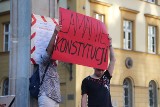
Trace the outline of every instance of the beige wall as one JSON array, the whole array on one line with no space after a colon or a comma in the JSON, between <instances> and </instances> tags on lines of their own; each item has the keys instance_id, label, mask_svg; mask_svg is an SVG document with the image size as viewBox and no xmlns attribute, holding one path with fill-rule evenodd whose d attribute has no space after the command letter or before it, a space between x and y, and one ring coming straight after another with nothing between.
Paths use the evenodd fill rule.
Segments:
<instances>
[{"instance_id":1,"label":"beige wall","mask_svg":"<svg viewBox=\"0 0 160 107\"><path fill-rule=\"evenodd\" d=\"M158 89L160 85L160 65L159 67L160 61L160 56L145 53L146 51L146 22L147 24L146 18L143 14L151 14L155 16L160 16L160 6L155 5L139 0L123 0L123 2L119 0L100 0L106 2L107 7L100 6L98 3L97 8L90 7L92 6L88 0L67 0L67 4L70 9L78 12L84 14L91 16L94 9L97 11L101 12L107 16L106 23L108 30L110 34L113 39L113 45L115 49L115 53L117 61L116 62L115 68L111 82L111 93L113 105L115 105L118 107L123 107L123 82L125 78L131 78L133 85L133 93L134 97L133 102L135 107L148 107L148 86L150 81L153 80L157 82ZM79 65L73 65L72 70L73 79L70 82L70 74L69 70L65 64L59 63L58 69L60 77L61 85L62 102L59 107L80 107L81 103L81 83L84 78L89 75L93 74L93 68L86 67ZM129 51L121 50L121 37L122 25L121 27L122 21L122 15L121 11L119 7L123 7L140 12L136 15L135 28L135 34L136 38L135 47L135 51ZM4 58L0 62L0 90L0 96L2 92L2 80L8 76L8 68L9 61L7 53L3 53L3 56L0 52L0 59ZM49 6L49 2L40 0L38 1L45 2L40 4L32 0L33 4L35 4L35 7L33 7L32 11L37 14L49 16L49 8L44 8L44 4ZM133 66L130 70L125 67L125 60L127 57L131 57L133 61ZM4 22L9 21L9 15L3 15L4 16L0 15L0 21ZM0 36L0 51L2 51L2 44L3 36ZM3 30L0 24L0 35L2 35ZM158 91L158 98L160 98L160 91ZM103 7L103 11L100 10L99 7ZM36 6L41 7L36 9ZM68 98L73 96L73 99ZM141 52L135 52L139 50ZM159 102L160 105L160 99Z\"/></svg>"},{"instance_id":2,"label":"beige wall","mask_svg":"<svg viewBox=\"0 0 160 107\"><path fill-rule=\"evenodd\" d=\"M92 74L93 74L93 69L89 67L85 67L80 65L76 65L76 106L74 107L81 107L81 84L83 79L88 76Z\"/></svg>"},{"instance_id":3,"label":"beige wall","mask_svg":"<svg viewBox=\"0 0 160 107\"><path fill-rule=\"evenodd\" d=\"M160 56L158 55L148 54L146 51L147 46L146 45L146 38L147 32L146 25L149 21L146 21L146 16L143 14L150 14L156 17L160 16L160 6L149 3L140 0L122 1L124 2L117 0L100 0L104 2L103 3L91 4L91 2L89 1L95 1L97 0L85 0L87 1L83 1L76 6L78 7L77 12L80 13L85 14L91 17L94 10L95 10L106 15L107 17L107 21L105 22L108 28L110 34L113 39L113 47L115 48L116 62L115 68L111 82L111 90L112 102L114 106L119 107L123 107L123 101L124 103L123 96L123 82L125 78L129 78L132 80L133 86L133 107L148 107L149 105L149 99L148 86L150 81L153 80L157 83L158 90L159 90L160 80L159 76L160 66L159 67L160 61ZM122 37L121 31L122 33L122 20L126 18L130 18L128 19L134 20L134 26L135 24L134 31L134 47L133 51L129 51L125 50L122 49L122 40L121 35ZM76 65L76 76L75 74L76 81L75 86L76 84L76 107L80 107L81 97L81 83L83 79L87 76L92 74L93 73L93 69L88 67L85 67L80 65ZM133 66L131 69L127 69L125 65L125 60L127 57L131 57L133 61ZM129 10L121 10L119 7L124 8ZM158 98L160 98L160 91L158 91ZM157 20L159 24L160 19L155 19ZM104 9L103 7L104 3L106 5ZM85 9L81 8L85 5ZM158 100L158 104L160 104L160 100ZM100 9L103 8L103 11ZM160 36L159 34L158 37Z\"/></svg>"},{"instance_id":4,"label":"beige wall","mask_svg":"<svg viewBox=\"0 0 160 107\"><path fill-rule=\"evenodd\" d=\"M70 78L70 68L68 64L66 63L59 62L58 66L58 70L60 77L60 83L61 87L59 88L61 88L62 102L60 105L60 107L77 107L75 106L76 102L76 92L75 88L76 90L75 84L76 86L76 76L75 76L76 74L75 69L75 65L72 65L72 75L73 79L71 81Z\"/></svg>"},{"instance_id":5,"label":"beige wall","mask_svg":"<svg viewBox=\"0 0 160 107\"><path fill-rule=\"evenodd\" d=\"M149 3L139 0L124 0L123 2L118 0L99 0L102 1L105 3L113 5L111 7L110 5L108 12L107 9L102 10L107 13L106 14L108 13L108 24L107 24L109 32L113 39L113 46L116 48L120 48L121 50L121 36L120 38L121 30L121 12L119 8L119 7L123 7L134 10L139 11L139 14L138 12L136 20L135 24L136 24L135 30L136 40L136 45L135 49L136 51L145 52L146 50L145 40L146 38L146 22L144 14L151 14L156 16L160 16L160 11L157 10L160 10L160 6ZM88 1L86 4L86 6L88 6L85 11L88 12L91 7L90 6Z\"/></svg>"},{"instance_id":6,"label":"beige wall","mask_svg":"<svg viewBox=\"0 0 160 107\"><path fill-rule=\"evenodd\" d=\"M148 28L149 25L156 26L156 53L159 54L160 54L160 17L155 16L150 14L145 14L146 22L146 29L149 29ZM148 52L148 47L147 49L148 45L148 36L147 38L148 34L147 36L147 30L146 31L146 52Z\"/></svg>"},{"instance_id":7,"label":"beige wall","mask_svg":"<svg viewBox=\"0 0 160 107\"><path fill-rule=\"evenodd\" d=\"M116 59L117 59L115 68L111 82L111 96L115 96L112 90L112 85L121 85L123 84L124 79L129 77L132 81L134 88L133 86L134 94L134 101L135 107L147 107L149 104L149 96L148 89L149 83L152 79L153 80L158 84L156 84L158 88L157 90L159 90L160 80L159 75L160 75L159 71L160 71L159 63L160 65L160 59L159 61L160 56L156 55L154 55L138 52L125 51L117 49L115 49L116 55ZM125 66L125 61L126 57L131 57L133 61L133 66L131 69L127 69ZM118 100L123 99L123 96L124 95L122 95L120 99L115 97L112 99ZM158 94L157 94L159 99L160 95ZM122 88L121 91L123 89L122 86L120 87ZM123 94L123 91L121 93ZM119 91L118 89L117 92Z\"/></svg>"},{"instance_id":8,"label":"beige wall","mask_svg":"<svg viewBox=\"0 0 160 107\"><path fill-rule=\"evenodd\" d=\"M111 93L113 105L117 105L117 107L123 107L123 82L125 78L129 78L132 80L133 86L133 101L134 107L147 107L149 104L149 97L148 89L149 83L152 79L153 80L158 84L156 84L158 88L157 90L159 90L160 82L160 76L159 78L160 72L160 65L159 67L160 61L160 56L156 55L147 54L147 53L138 52L128 51L117 49L115 49L116 63L115 68L112 79L111 80ZM76 67L76 107L80 107L81 95L81 83L83 79L87 76L92 74L93 73L93 69L91 68L78 65ZM126 68L125 64L125 60L127 57L131 57L133 61L133 67L129 69ZM160 97L159 93L158 95L158 99Z\"/></svg>"},{"instance_id":9,"label":"beige wall","mask_svg":"<svg viewBox=\"0 0 160 107\"><path fill-rule=\"evenodd\" d=\"M67 3L69 10L77 11L77 0L67 0Z\"/></svg>"},{"instance_id":10,"label":"beige wall","mask_svg":"<svg viewBox=\"0 0 160 107\"><path fill-rule=\"evenodd\" d=\"M49 2L50 4L49 0L43 1L45 0L35 0L37 1L33 0L32 1L32 11L35 15L36 14L44 16L49 16L50 15L49 11L50 13L49 8L49 4L50 6Z\"/></svg>"},{"instance_id":11,"label":"beige wall","mask_svg":"<svg viewBox=\"0 0 160 107\"><path fill-rule=\"evenodd\" d=\"M151 80L160 81L159 75L157 74L160 74L160 68L159 63L160 65L160 59L159 61L160 56L159 55L155 55L144 53L138 52L128 51L117 49L115 49L116 61L115 69L113 75L116 75L115 79L113 76L111 83L114 84L118 84L122 85L123 84L123 80L127 77L132 77L133 81L134 79L134 84L137 86L143 86L148 87L149 81ZM127 57L131 57L133 61L133 67L131 69L127 69L125 65L125 60ZM160 86L160 83L156 84L159 86Z\"/></svg>"},{"instance_id":12,"label":"beige wall","mask_svg":"<svg viewBox=\"0 0 160 107\"><path fill-rule=\"evenodd\" d=\"M9 67L9 53L7 52L2 52L4 53L0 52L0 97L2 94L3 86L3 82L7 77L8 79Z\"/></svg>"},{"instance_id":13,"label":"beige wall","mask_svg":"<svg viewBox=\"0 0 160 107\"><path fill-rule=\"evenodd\" d=\"M123 7L119 7L119 8L121 12L121 27L119 28L123 28L123 21L126 20L132 21L133 24L132 25L133 32L132 33L132 51L136 51L136 27L137 25L136 24L137 14L140 12L138 11ZM121 45L121 47L119 48L123 49L124 48L123 45L123 35L124 37L123 29L121 29L120 39Z\"/></svg>"}]
</instances>

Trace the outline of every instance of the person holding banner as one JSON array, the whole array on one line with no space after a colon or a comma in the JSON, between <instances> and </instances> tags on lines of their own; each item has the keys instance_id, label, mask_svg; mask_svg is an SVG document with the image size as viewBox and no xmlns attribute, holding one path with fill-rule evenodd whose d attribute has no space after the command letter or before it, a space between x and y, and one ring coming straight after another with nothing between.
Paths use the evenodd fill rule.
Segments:
<instances>
[{"instance_id":1,"label":"person holding banner","mask_svg":"<svg viewBox=\"0 0 160 107\"><path fill-rule=\"evenodd\" d=\"M56 36L61 29L62 27L61 25L57 25L55 28L54 33L50 41L46 50L42 56L41 54L41 58L39 66L40 79L42 82L42 75L43 75L46 68L47 68L47 70L44 77L43 83L40 87L40 91L38 97L39 95L38 99L38 103L39 107L59 107L59 103L61 102L60 87L60 83L59 76L57 70L57 65L55 61L56 60L51 59L50 56L52 55L54 47L55 40Z\"/></svg>"},{"instance_id":2,"label":"person holding banner","mask_svg":"<svg viewBox=\"0 0 160 107\"><path fill-rule=\"evenodd\" d=\"M110 47L109 45L110 55L110 62L108 68L108 70L105 70L94 68L94 74L87 77L82 81L81 91L82 91L81 107L87 107L87 103L88 105L88 107L112 107L110 92L110 80L112 77L113 69L114 71L115 61L114 50L113 50L111 38L109 36L110 42Z\"/></svg>"}]
</instances>

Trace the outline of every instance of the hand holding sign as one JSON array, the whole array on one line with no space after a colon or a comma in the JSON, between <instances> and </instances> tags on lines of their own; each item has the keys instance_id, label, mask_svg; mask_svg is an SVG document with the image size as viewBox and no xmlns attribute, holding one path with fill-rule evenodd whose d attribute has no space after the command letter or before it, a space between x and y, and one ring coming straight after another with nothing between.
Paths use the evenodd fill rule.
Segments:
<instances>
[{"instance_id":1,"label":"hand holding sign","mask_svg":"<svg viewBox=\"0 0 160 107\"><path fill-rule=\"evenodd\" d=\"M79 64L96 68L105 69L107 68L108 62L108 49L109 45L108 34L106 30L105 24L101 22L100 21L90 17L61 8L60 9L60 22L58 23L62 24L63 28L62 29L58 34L58 36L56 40L55 49L53 53L52 58L55 59L76 64Z\"/></svg>"},{"instance_id":2,"label":"hand holding sign","mask_svg":"<svg viewBox=\"0 0 160 107\"><path fill-rule=\"evenodd\" d=\"M56 35L62 28L62 25L56 25L55 30Z\"/></svg>"}]
</instances>

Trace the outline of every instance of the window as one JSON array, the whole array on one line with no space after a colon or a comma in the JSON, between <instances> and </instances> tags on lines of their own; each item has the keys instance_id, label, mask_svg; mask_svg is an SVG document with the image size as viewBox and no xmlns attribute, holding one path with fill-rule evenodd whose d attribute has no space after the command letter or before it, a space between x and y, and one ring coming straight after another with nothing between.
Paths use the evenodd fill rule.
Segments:
<instances>
[{"instance_id":1,"label":"window","mask_svg":"<svg viewBox=\"0 0 160 107\"><path fill-rule=\"evenodd\" d=\"M95 16L94 17L99 20L103 22L104 22L104 15L103 14L95 13Z\"/></svg>"},{"instance_id":2,"label":"window","mask_svg":"<svg viewBox=\"0 0 160 107\"><path fill-rule=\"evenodd\" d=\"M154 26L148 26L148 52L151 53L156 53L156 27Z\"/></svg>"},{"instance_id":3,"label":"window","mask_svg":"<svg viewBox=\"0 0 160 107\"><path fill-rule=\"evenodd\" d=\"M147 2L154 3L155 5L156 1L157 0L146 0Z\"/></svg>"},{"instance_id":4,"label":"window","mask_svg":"<svg viewBox=\"0 0 160 107\"><path fill-rule=\"evenodd\" d=\"M123 38L123 49L130 50L132 49L132 21L124 20L123 23L123 33L124 31Z\"/></svg>"},{"instance_id":5,"label":"window","mask_svg":"<svg viewBox=\"0 0 160 107\"><path fill-rule=\"evenodd\" d=\"M123 83L124 93L124 107L132 107L132 85L131 80L127 78L128 79L125 79Z\"/></svg>"},{"instance_id":6,"label":"window","mask_svg":"<svg viewBox=\"0 0 160 107\"><path fill-rule=\"evenodd\" d=\"M138 11L123 7L119 7L119 8L121 12L121 17L122 21L121 24L122 22L121 27L121 44L120 48L127 50L136 50L136 40L135 36L136 32L136 23L135 23L137 18L137 14L140 12Z\"/></svg>"},{"instance_id":7,"label":"window","mask_svg":"<svg viewBox=\"0 0 160 107\"><path fill-rule=\"evenodd\" d=\"M9 51L10 47L10 25L11 24L7 23L5 24L4 25L4 51Z\"/></svg>"},{"instance_id":8,"label":"window","mask_svg":"<svg viewBox=\"0 0 160 107\"><path fill-rule=\"evenodd\" d=\"M8 89L9 83L9 79L8 78L4 80L3 85L3 93L1 94L5 95L8 95Z\"/></svg>"},{"instance_id":9,"label":"window","mask_svg":"<svg viewBox=\"0 0 160 107\"><path fill-rule=\"evenodd\" d=\"M160 44L160 39L158 39L158 35L160 35L160 30L159 32L160 24L158 23L159 21L158 17L160 16L156 16L151 14L144 14L146 19L146 29L147 33L146 38L147 42L146 40L146 52L153 54L160 54L160 49L159 42Z\"/></svg>"},{"instance_id":10,"label":"window","mask_svg":"<svg viewBox=\"0 0 160 107\"><path fill-rule=\"evenodd\" d=\"M149 107L157 107L157 87L155 81L151 80L153 81L150 81L149 86Z\"/></svg>"}]
</instances>

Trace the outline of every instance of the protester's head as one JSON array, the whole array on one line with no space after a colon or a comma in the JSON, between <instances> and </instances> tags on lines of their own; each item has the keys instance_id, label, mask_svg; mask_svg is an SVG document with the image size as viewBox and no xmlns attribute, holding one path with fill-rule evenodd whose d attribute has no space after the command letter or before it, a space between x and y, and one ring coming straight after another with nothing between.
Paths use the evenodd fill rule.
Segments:
<instances>
[{"instance_id":1,"label":"protester's head","mask_svg":"<svg viewBox=\"0 0 160 107\"><path fill-rule=\"evenodd\" d=\"M94 68L94 73L97 77L101 77L104 73L104 71L105 70L101 69Z\"/></svg>"}]
</instances>

